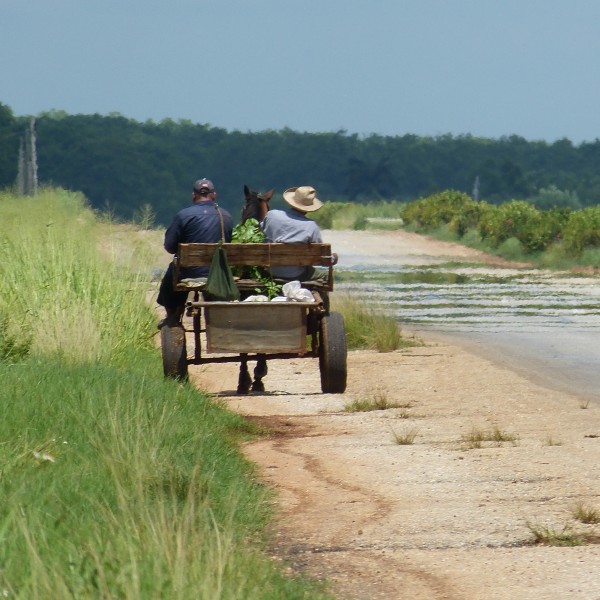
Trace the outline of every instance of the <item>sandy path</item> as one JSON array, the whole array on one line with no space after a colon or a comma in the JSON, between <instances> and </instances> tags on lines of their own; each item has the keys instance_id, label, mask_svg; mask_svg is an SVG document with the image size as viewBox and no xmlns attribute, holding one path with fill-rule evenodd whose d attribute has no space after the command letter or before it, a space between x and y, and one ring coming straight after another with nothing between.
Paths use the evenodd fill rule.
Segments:
<instances>
[{"instance_id":1,"label":"sandy path","mask_svg":"<svg viewBox=\"0 0 600 600\"><path fill-rule=\"evenodd\" d=\"M191 375L200 387L220 397L234 410L269 426L273 435L245 446L247 456L256 463L264 480L277 490L279 516L273 534L273 556L289 562L290 568L331 581L338 598L477 599L513 599L600 598L600 552L598 526L584 525L573 518L573 508L579 503L600 509L600 408L571 395L541 387L509 369L440 338L421 347L386 354L350 352L348 389L344 395L321 394L317 360L272 361L266 382L268 393L235 397L236 366L228 364L191 367ZM560 531L571 526L588 537L588 545L573 547L531 546L531 525ZM401 405L397 408L367 413L345 413L343 407L354 399L373 398L376 394ZM470 448L465 439L476 431L511 433L515 441L484 442L482 448ZM424 260L441 261L452 255L451 246L421 239L418 244L432 245ZM356 232L340 235L332 242L337 251L347 250L347 258L356 247ZM381 248L379 236L361 237L361 247ZM394 260L406 263L414 238ZM395 437L417 434L412 444L399 445ZM392 244L386 241L386 251L390 257Z\"/></svg>"}]
</instances>

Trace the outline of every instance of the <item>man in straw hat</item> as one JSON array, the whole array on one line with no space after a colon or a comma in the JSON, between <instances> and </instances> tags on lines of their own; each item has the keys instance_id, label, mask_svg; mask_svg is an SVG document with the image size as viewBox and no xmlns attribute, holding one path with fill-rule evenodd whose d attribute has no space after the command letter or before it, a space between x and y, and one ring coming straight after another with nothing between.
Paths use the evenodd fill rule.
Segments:
<instances>
[{"instance_id":1,"label":"man in straw hat","mask_svg":"<svg viewBox=\"0 0 600 600\"><path fill-rule=\"evenodd\" d=\"M283 194L284 199L291 208L287 210L269 210L261 224L265 237L265 242L302 243L322 243L322 237L319 227L315 221L307 217L307 213L311 213L323 207L323 202L317 198L316 190L310 186L301 186L287 189ZM298 266L272 267L272 273L274 277L288 280L297 280L304 281L326 279L328 275L328 269ZM337 255L333 254L334 265L337 261Z\"/></svg>"}]
</instances>

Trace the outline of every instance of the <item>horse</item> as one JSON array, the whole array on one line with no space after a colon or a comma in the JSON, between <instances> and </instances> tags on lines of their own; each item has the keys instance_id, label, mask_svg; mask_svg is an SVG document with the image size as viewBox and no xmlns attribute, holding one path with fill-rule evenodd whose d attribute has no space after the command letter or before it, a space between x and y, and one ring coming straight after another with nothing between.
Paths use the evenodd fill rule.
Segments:
<instances>
[{"instance_id":1,"label":"horse","mask_svg":"<svg viewBox=\"0 0 600 600\"><path fill-rule=\"evenodd\" d=\"M258 354L256 365L254 371L254 381L251 377L248 368L248 355L244 353L240 355L240 370L237 391L238 394L247 394L251 391L265 392L265 388L262 379L266 376L268 371L267 362L264 354ZM249 219L256 219L259 223L263 220L269 209L269 202L274 193L273 189L261 194L244 185L244 197L245 201L242 211L241 223L243 224Z\"/></svg>"},{"instance_id":2,"label":"horse","mask_svg":"<svg viewBox=\"0 0 600 600\"><path fill-rule=\"evenodd\" d=\"M261 223L269 209L269 202L274 193L274 188L262 194L250 189L247 185L244 185L244 205L242 211L241 223L244 224L247 220L252 218Z\"/></svg>"}]
</instances>

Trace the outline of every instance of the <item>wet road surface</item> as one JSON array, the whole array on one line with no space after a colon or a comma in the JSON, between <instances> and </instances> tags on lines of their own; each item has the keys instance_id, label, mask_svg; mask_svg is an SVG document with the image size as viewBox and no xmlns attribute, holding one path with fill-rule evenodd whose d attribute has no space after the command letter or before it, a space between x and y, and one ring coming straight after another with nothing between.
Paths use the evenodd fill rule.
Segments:
<instances>
[{"instance_id":1,"label":"wet road surface","mask_svg":"<svg viewBox=\"0 0 600 600\"><path fill-rule=\"evenodd\" d=\"M406 266L393 270L390 265L360 264L354 256L354 264L347 265L348 273L346 283L342 272L336 290L363 297L397 319L407 329L418 334L450 337L480 354L505 364L512 369L546 386L577 394L590 401L600 401L600 279L532 269L511 269L487 267L458 267L431 264Z\"/></svg>"}]
</instances>

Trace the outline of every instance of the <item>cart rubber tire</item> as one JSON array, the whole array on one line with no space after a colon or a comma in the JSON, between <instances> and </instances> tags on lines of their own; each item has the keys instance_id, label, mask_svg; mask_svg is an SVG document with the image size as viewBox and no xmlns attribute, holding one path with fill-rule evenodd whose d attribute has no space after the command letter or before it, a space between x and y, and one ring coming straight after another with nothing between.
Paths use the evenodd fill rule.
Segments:
<instances>
[{"instance_id":1,"label":"cart rubber tire","mask_svg":"<svg viewBox=\"0 0 600 600\"><path fill-rule=\"evenodd\" d=\"M343 316L336 311L322 317L320 325L319 362L321 381L321 388L323 393L342 393L346 390L347 376L347 354L345 330Z\"/></svg>"},{"instance_id":2,"label":"cart rubber tire","mask_svg":"<svg viewBox=\"0 0 600 600\"><path fill-rule=\"evenodd\" d=\"M188 376L188 368L185 333L183 326L179 325L174 326L164 325L161 329L161 342L164 376L182 380L186 380Z\"/></svg>"}]
</instances>

